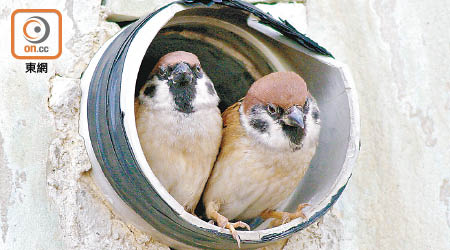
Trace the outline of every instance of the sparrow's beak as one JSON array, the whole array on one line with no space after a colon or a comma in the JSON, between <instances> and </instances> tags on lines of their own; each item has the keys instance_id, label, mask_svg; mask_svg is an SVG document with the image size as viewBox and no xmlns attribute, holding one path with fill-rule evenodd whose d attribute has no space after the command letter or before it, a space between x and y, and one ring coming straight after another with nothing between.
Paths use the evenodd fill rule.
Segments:
<instances>
[{"instance_id":1,"label":"sparrow's beak","mask_svg":"<svg viewBox=\"0 0 450 250\"><path fill-rule=\"evenodd\" d=\"M183 62L176 64L175 68L172 73L174 82L182 85L186 85L192 82L193 78L193 74L191 70L187 64Z\"/></svg>"},{"instance_id":2,"label":"sparrow's beak","mask_svg":"<svg viewBox=\"0 0 450 250\"><path fill-rule=\"evenodd\" d=\"M283 119L286 124L290 126L300 127L300 128L304 129L305 125L304 124L304 113L298 107L294 106L287 110L287 113L285 114L285 118Z\"/></svg>"}]
</instances>

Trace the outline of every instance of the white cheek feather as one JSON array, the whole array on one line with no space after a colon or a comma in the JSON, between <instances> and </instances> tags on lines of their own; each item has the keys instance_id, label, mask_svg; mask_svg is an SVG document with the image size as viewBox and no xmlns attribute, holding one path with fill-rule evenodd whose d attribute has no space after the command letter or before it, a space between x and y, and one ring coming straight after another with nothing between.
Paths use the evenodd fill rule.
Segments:
<instances>
[{"instance_id":1,"label":"white cheek feather","mask_svg":"<svg viewBox=\"0 0 450 250\"><path fill-rule=\"evenodd\" d=\"M174 108L175 104L172 95L169 90L169 87L166 82L168 80L159 80L157 76L154 76L151 80L147 81L144 87L140 90L139 101L147 107L148 107L152 110L169 110ZM155 92L152 98L146 97L144 93L146 86L154 85L156 87Z\"/></svg>"},{"instance_id":2,"label":"white cheek feather","mask_svg":"<svg viewBox=\"0 0 450 250\"><path fill-rule=\"evenodd\" d=\"M203 72L203 77L197 80L196 91L196 96L194 100L193 101L193 106L195 110L197 110L205 108L217 107L217 106L219 102L219 98L214 88L214 95L209 94L207 83L210 82L214 87L214 85L207 75Z\"/></svg>"},{"instance_id":3,"label":"white cheek feather","mask_svg":"<svg viewBox=\"0 0 450 250\"><path fill-rule=\"evenodd\" d=\"M315 148L318 144L319 140L320 128L320 117L317 121L313 118L312 114L314 109L318 111L319 111L316 101L312 101L310 105L310 110L307 114L306 123L306 129L307 129L305 138L303 140L303 147L310 148Z\"/></svg>"},{"instance_id":4,"label":"white cheek feather","mask_svg":"<svg viewBox=\"0 0 450 250\"><path fill-rule=\"evenodd\" d=\"M243 106L241 106L239 111L241 115L240 116L241 122L243 126L249 135L258 142L273 150L282 151L290 150L290 143L289 139L285 136L283 131L281 125L273 121L273 120L267 113L263 112L258 113L256 118L263 120L269 124L268 132L262 133L251 126L248 116L243 115Z\"/></svg>"}]
</instances>

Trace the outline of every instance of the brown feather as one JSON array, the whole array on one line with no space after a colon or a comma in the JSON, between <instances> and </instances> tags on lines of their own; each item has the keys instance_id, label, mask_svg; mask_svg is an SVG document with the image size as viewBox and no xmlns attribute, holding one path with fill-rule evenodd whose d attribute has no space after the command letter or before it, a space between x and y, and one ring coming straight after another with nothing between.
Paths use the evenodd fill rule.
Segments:
<instances>
[{"instance_id":1,"label":"brown feather","mask_svg":"<svg viewBox=\"0 0 450 250\"><path fill-rule=\"evenodd\" d=\"M196 55L188 52L182 51L176 51L167 54L160 58L160 59L155 66L152 71L152 74L156 73L158 70L160 66L172 66L176 64L176 63L183 62L187 63L192 66L195 65L200 65L200 61Z\"/></svg>"},{"instance_id":2,"label":"brown feather","mask_svg":"<svg viewBox=\"0 0 450 250\"><path fill-rule=\"evenodd\" d=\"M228 149L229 146L233 146L235 140L242 137L246 135L244 128L240 125L240 116L239 109L241 105L241 102L237 102L231 106L226 109L222 114L224 128L222 132L222 136L221 149L222 151Z\"/></svg>"},{"instance_id":3,"label":"brown feather","mask_svg":"<svg viewBox=\"0 0 450 250\"><path fill-rule=\"evenodd\" d=\"M252 106L256 104L261 104L266 105L270 103L281 107L284 109L297 105L303 106L306 100L306 97L309 95L305 81L297 74L293 72L274 72L259 79L254 83L253 83L243 101L244 109L246 114Z\"/></svg>"}]
</instances>

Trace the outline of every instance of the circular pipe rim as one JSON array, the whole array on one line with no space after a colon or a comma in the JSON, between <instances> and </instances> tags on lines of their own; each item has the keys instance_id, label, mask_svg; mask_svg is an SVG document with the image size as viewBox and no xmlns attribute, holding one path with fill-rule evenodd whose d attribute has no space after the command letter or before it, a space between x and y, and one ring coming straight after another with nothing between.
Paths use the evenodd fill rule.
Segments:
<instances>
[{"instance_id":1,"label":"circular pipe rim","mask_svg":"<svg viewBox=\"0 0 450 250\"><path fill-rule=\"evenodd\" d=\"M138 181L139 186L128 190L139 193L152 194L152 204L141 200L139 204L131 202L137 197L130 197L122 188L126 186L136 186L136 179L131 177L144 176L137 162L123 126L124 115L121 109L120 104L121 75L128 48L139 30L155 15L172 4L168 5L131 25L114 39L108 47L100 60L92 77L88 100L87 112L89 136L94 143L93 147L96 157L100 164L104 173L119 196L151 225L163 233L183 243L197 247L207 247L213 249L222 249L223 241L236 245L228 232L224 233L215 230L200 228L204 232L197 232L193 235L192 231L198 231L196 226L181 220L179 224L174 225L175 221L168 220L160 221L154 219L155 215L169 215L177 217L182 217L161 198L159 193L147 179ZM286 237L292 233L300 230L312 223L326 212L336 201L344 189L346 182L331 199L323 209L316 213L307 221L299 223L293 221L294 226L283 232L271 233L277 230L270 229L248 232L243 232L242 236L256 233L261 234L272 233L263 236L259 241L243 240L243 247L266 242ZM175 226L180 229L179 225L183 225L185 233L175 233L167 229ZM121 180L116 177L124 177L118 172L130 174ZM194 241L186 240L185 235L195 236L190 238ZM146 210L151 216L140 213ZM129 169L133 165L138 166L134 169ZM135 184L124 186L123 183ZM117 170L110 167L117 166ZM354 113L351 117L356 117ZM207 223L196 218L203 223Z\"/></svg>"}]
</instances>

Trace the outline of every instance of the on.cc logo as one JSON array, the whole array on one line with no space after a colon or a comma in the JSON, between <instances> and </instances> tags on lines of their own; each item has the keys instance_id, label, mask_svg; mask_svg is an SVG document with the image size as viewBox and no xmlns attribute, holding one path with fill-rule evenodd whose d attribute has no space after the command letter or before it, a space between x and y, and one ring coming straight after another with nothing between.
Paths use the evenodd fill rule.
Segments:
<instances>
[{"instance_id":1,"label":"on.cc logo","mask_svg":"<svg viewBox=\"0 0 450 250\"><path fill-rule=\"evenodd\" d=\"M55 9L16 9L11 16L11 52L14 57L18 59L56 59L62 54L62 17L60 12Z\"/></svg>"}]
</instances>

